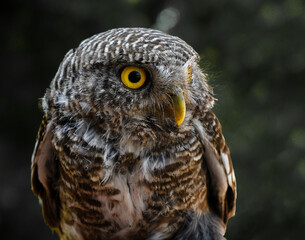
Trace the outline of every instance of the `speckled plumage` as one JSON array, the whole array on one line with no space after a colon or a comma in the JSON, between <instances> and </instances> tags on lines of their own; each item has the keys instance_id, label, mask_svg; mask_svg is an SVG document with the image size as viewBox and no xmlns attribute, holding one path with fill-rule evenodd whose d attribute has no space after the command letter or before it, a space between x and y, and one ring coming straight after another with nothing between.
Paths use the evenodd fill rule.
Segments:
<instances>
[{"instance_id":1,"label":"speckled plumage","mask_svg":"<svg viewBox=\"0 0 305 240\"><path fill-rule=\"evenodd\" d=\"M234 173L229 151L222 134L220 123L211 110L214 101L206 81L206 76L198 67L198 54L182 40L156 30L137 28L120 28L98 34L82 42L78 48L70 50L66 55L42 101L44 117L37 139L32 162L32 187L34 192L42 201L43 214L47 224L58 233L61 239L223 239L228 219L235 214L236 187ZM120 71L126 66L138 66L145 69L148 74L147 84L141 89L136 90L125 88L120 79ZM178 127L170 113L173 104L172 96L181 90L185 99L186 111L184 122Z\"/></svg>"}]
</instances>

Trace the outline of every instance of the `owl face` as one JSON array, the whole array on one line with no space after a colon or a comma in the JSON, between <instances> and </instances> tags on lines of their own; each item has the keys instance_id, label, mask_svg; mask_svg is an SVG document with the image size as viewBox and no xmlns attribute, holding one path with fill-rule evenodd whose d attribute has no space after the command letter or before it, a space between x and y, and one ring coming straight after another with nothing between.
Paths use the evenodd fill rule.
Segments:
<instances>
[{"instance_id":1,"label":"owl face","mask_svg":"<svg viewBox=\"0 0 305 240\"><path fill-rule=\"evenodd\" d=\"M108 112L112 119L116 112L124 112L124 116L129 119L148 120L159 124L166 123L181 125L188 114L196 104L208 104L209 92L204 76L197 65L198 55L190 46L180 39L155 30L147 29L131 28L129 29L114 29L92 37L82 42L74 52L69 52L64 61L71 70L70 74L71 82L67 81L62 81L62 98L71 101L71 96L78 101L84 112L89 111L90 107L83 99L89 100L98 111ZM69 95L65 94L68 88Z\"/></svg>"},{"instance_id":2,"label":"owl face","mask_svg":"<svg viewBox=\"0 0 305 240\"><path fill-rule=\"evenodd\" d=\"M85 93L94 96L93 101L95 107L104 112L125 112L124 116L128 116L143 120L148 119L151 121L156 121L161 122L174 120L179 126L185 118L186 105L191 106L194 101L193 96L190 91L191 83L188 72L189 66L182 66L174 71L168 72L168 69L164 69L164 66L157 66L153 64L143 64L135 62L125 62L120 64L113 64L112 66L98 65L88 69L84 75L80 76L79 83Z\"/></svg>"},{"instance_id":3,"label":"owl face","mask_svg":"<svg viewBox=\"0 0 305 240\"><path fill-rule=\"evenodd\" d=\"M213 104L213 99L210 95L205 76L200 70L197 63L199 58L196 52L180 38L168 35L156 30L137 28L114 29L94 36L82 42L78 48L69 51L65 57L44 99L43 106L47 113L54 105L59 118L68 119L93 119L102 120L102 124L107 123L107 133L112 132L116 129L120 132L127 132L125 136L133 136L139 129L139 125L147 133L151 132L150 136L156 135L153 129L158 129L170 131L177 131L190 120L197 105L204 105L209 109ZM77 120L73 129L79 129L80 124ZM112 135L108 133L107 138ZM81 123L84 129L85 124Z\"/></svg>"}]
</instances>

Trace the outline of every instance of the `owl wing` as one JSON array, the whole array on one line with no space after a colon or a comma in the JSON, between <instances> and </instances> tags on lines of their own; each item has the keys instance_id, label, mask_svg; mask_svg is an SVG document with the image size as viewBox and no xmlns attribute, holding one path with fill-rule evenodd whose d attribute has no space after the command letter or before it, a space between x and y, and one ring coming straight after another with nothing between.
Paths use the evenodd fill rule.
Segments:
<instances>
[{"instance_id":1,"label":"owl wing","mask_svg":"<svg viewBox=\"0 0 305 240\"><path fill-rule=\"evenodd\" d=\"M52 127L51 128L47 121L47 116L44 116L38 133L34 151L32 156L31 177L32 190L39 198L42 202L43 215L46 223L52 228L56 228L59 226L60 212L60 204L58 192L55 185L58 180L58 162L56 158L55 151L54 147L52 143L53 134Z\"/></svg>"},{"instance_id":2,"label":"owl wing","mask_svg":"<svg viewBox=\"0 0 305 240\"><path fill-rule=\"evenodd\" d=\"M235 215L236 196L236 183L234 171L230 155L229 149L226 144L222 133L221 126L218 119L212 112L209 111L204 113L204 115L198 119L194 120L194 124L200 136L200 138L204 148L204 153L203 166L207 173L207 193L209 206L212 211L222 219L226 225L229 218Z\"/></svg>"}]
</instances>

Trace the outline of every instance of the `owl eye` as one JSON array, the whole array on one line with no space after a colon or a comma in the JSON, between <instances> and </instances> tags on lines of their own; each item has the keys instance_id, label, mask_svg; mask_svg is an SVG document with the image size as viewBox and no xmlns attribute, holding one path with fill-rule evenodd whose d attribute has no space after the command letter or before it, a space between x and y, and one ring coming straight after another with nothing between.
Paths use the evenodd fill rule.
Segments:
<instances>
[{"instance_id":1,"label":"owl eye","mask_svg":"<svg viewBox=\"0 0 305 240\"><path fill-rule=\"evenodd\" d=\"M137 67L133 66L129 66L124 68L121 74L121 79L125 86L132 89L138 89L142 86L143 86L146 80L146 74L144 69Z\"/></svg>"}]
</instances>

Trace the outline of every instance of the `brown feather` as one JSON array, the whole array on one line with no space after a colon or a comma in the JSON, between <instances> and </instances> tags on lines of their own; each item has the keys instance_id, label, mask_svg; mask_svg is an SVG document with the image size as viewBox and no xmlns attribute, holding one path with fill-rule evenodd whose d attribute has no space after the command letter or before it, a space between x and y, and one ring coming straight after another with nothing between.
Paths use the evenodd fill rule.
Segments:
<instances>
[{"instance_id":1,"label":"brown feather","mask_svg":"<svg viewBox=\"0 0 305 240\"><path fill-rule=\"evenodd\" d=\"M56 188L54 188L56 182L58 178L57 163L54 148L52 144L52 136L53 138L52 130L47 128L46 116L44 117L39 130L37 138L37 144L34 150L32 166L32 175L31 179L33 192L42 200L42 206L44 219L47 224L52 228L58 228L60 219L60 202L58 198L58 192Z\"/></svg>"},{"instance_id":2,"label":"brown feather","mask_svg":"<svg viewBox=\"0 0 305 240\"><path fill-rule=\"evenodd\" d=\"M212 111L207 111L199 119L204 131L200 134L202 143L205 149L204 157L207 170L208 184L208 197L210 206L221 219L227 224L229 218L235 215L236 195L237 195L236 188L236 184L234 172L229 150L224 139L219 121ZM230 170L227 173L227 171L222 160L222 154L226 154Z\"/></svg>"}]
</instances>

